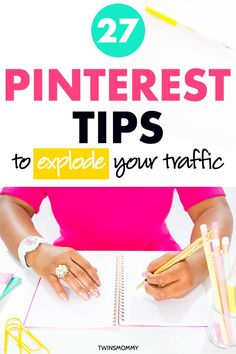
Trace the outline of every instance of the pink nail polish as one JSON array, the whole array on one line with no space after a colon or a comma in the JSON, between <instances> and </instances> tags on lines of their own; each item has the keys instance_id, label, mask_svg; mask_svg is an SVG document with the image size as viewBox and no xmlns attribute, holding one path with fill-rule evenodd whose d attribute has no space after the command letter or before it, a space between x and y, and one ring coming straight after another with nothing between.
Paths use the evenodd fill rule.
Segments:
<instances>
[{"instance_id":1,"label":"pink nail polish","mask_svg":"<svg viewBox=\"0 0 236 354\"><path fill-rule=\"evenodd\" d=\"M97 288L94 292L94 296L97 297L101 296L100 295L100 293Z\"/></svg>"},{"instance_id":2,"label":"pink nail polish","mask_svg":"<svg viewBox=\"0 0 236 354\"><path fill-rule=\"evenodd\" d=\"M69 299L68 298L65 294L61 293L60 292L59 296L63 301L68 302Z\"/></svg>"},{"instance_id":3,"label":"pink nail polish","mask_svg":"<svg viewBox=\"0 0 236 354\"><path fill-rule=\"evenodd\" d=\"M85 300L89 300L90 298L89 294L85 293L83 293L82 296Z\"/></svg>"}]
</instances>

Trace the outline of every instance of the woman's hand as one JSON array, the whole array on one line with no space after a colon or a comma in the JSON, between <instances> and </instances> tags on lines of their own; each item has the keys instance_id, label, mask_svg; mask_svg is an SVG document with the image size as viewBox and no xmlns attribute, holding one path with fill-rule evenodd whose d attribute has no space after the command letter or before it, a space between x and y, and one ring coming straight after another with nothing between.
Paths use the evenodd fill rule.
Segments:
<instances>
[{"instance_id":1,"label":"woman's hand","mask_svg":"<svg viewBox=\"0 0 236 354\"><path fill-rule=\"evenodd\" d=\"M98 286L101 284L97 273L97 269L95 268L85 259L72 248L64 247L58 247L47 244L40 244L36 250L26 254L26 263L37 273L43 278L47 280L60 298L66 301L68 300L68 296L56 275L56 267L60 264L64 264L69 268L69 272L63 279L71 289L75 291L80 296L88 300L92 295L99 296Z\"/></svg>"},{"instance_id":2,"label":"woman's hand","mask_svg":"<svg viewBox=\"0 0 236 354\"><path fill-rule=\"evenodd\" d=\"M175 256L179 252L168 252L158 259L151 262L147 269L145 287L146 292L157 300L165 300L173 298L179 298L183 297L192 291L200 282L204 280L207 275L207 269L204 258L204 255L198 252L192 256L187 260L182 261L174 265L165 271L157 275L152 274L155 270ZM200 271L203 274L199 274Z\"/></svg>"}]
</instances>

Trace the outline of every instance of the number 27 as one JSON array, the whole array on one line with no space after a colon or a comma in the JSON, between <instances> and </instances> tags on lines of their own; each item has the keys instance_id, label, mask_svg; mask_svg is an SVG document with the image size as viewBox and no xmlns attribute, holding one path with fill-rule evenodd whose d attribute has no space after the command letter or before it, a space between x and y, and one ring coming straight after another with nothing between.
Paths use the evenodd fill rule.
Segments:
<instances>
[{"instance_id":1,"label":"number 27","mask_svg":"<svg viewBox=\"0 0 236 354\"><path fill-rule=\"evenodd\" d=\"M98 42L103 43L116 43L117 41L117 37L113 35L115 33L117 26L116 22L113 19L109 18L102 18L98 23L98 28L104 28L108 24L108 28L104 35L98 40ZM124 32L119 41L119 43L126 43L134 30L139 20L138 18L122 18L118 21L120 25L127 25L127 26Z\"/></svg>"}]
</instances>

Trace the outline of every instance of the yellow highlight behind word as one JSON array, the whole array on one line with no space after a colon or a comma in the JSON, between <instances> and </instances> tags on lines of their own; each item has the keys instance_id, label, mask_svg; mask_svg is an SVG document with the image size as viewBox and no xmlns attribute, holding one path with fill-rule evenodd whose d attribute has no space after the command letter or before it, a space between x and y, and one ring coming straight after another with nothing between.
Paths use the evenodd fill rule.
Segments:
<instances>
[{"instance_id":1,"label":"yellow highlight behind word","mask_svg":"<svg viewBox=\"0 0 236 354\"><path fill-rule=\"evenodd\" d=\"M105 179L109 179L109 149L105 148L34 148L34 179Z\"/></svg>"}]
</instances>

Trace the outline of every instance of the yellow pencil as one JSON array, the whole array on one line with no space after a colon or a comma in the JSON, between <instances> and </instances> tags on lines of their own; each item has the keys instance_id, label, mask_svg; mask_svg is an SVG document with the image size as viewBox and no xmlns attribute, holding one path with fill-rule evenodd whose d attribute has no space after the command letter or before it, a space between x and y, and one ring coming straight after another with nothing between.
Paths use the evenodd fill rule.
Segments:
<instances>
[{"instance_id":1,"label":"yellow pencil","mask_svg":"<svg viewBox=\"0 0 236 354\"><path fill-rule=\"evenodd\" d=\"M184 250L177 254L178 255L174 257L157 269L153 274L155 274L156 275L161 273L168 269L174 265L182 261L187 259L191 255L198 250L203 246L203 241L201 237L200 238L196 240L185 248ZM140 288L144 286L145 282L145 280L144 280L136 287L139 288ZM208 238L210 238L214 235L212 233L208 233Z\"/></svg>"},{"instance_id":2,"label":"yellow pencil","mask_svg":"<svg viewBox=\"0 0 236 354\"><path fill-rule=\"evenodd\" d=\"M201 234L204 242L204 250L207 264L208 268L211 285L216 309L219 313L219 324L221 332L223 343L227 344L228 342L228 338L226 329L224 321L222 315L221 316L223 310L221 300L217 278L217 276L215 270L214 261L211 250L209 237L207 237L208 231L207 226L203 223L200 227Z\"/></svg>"}]
</instances>

